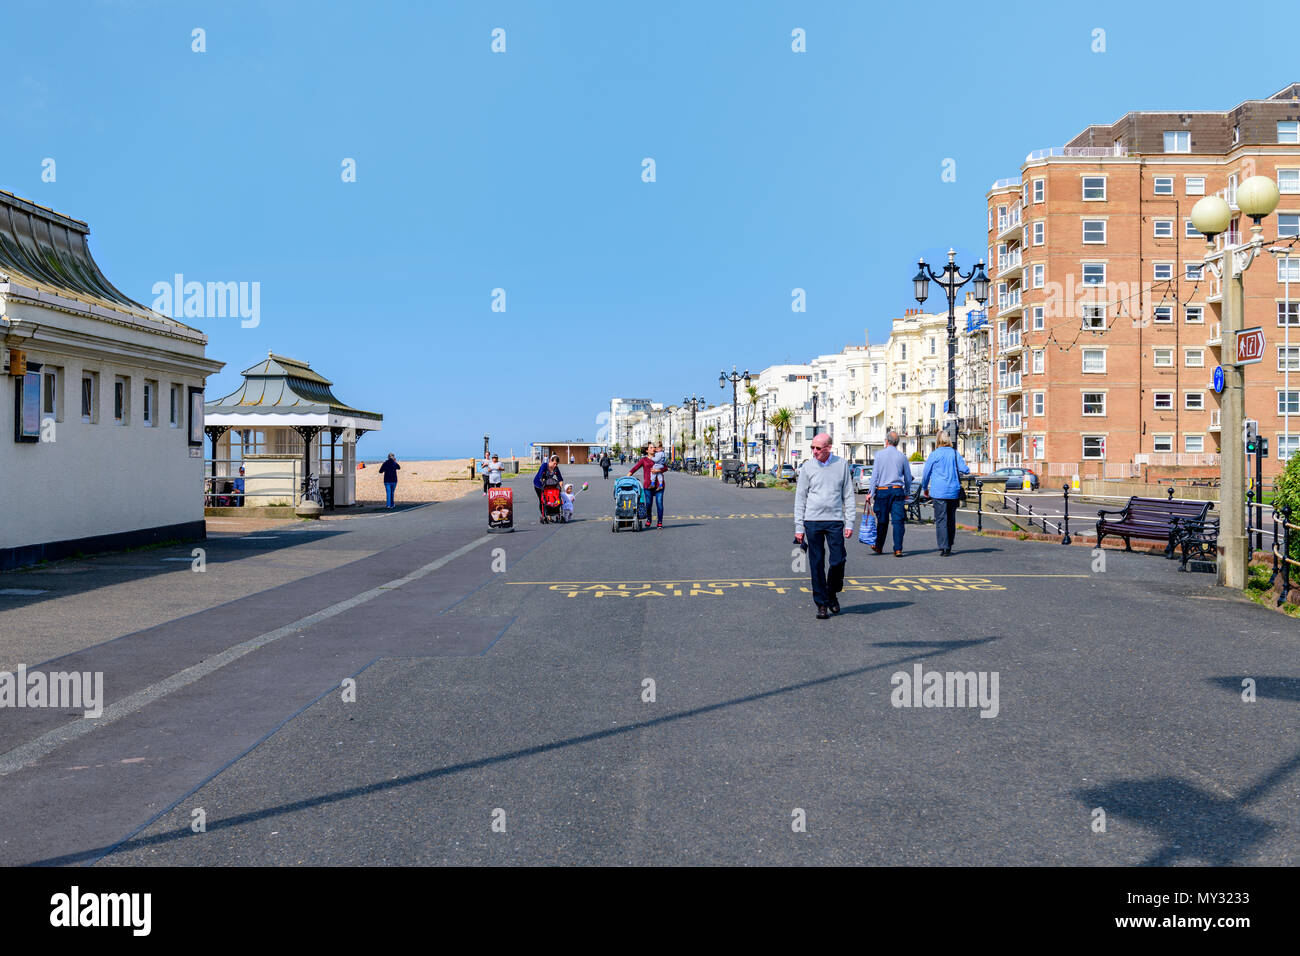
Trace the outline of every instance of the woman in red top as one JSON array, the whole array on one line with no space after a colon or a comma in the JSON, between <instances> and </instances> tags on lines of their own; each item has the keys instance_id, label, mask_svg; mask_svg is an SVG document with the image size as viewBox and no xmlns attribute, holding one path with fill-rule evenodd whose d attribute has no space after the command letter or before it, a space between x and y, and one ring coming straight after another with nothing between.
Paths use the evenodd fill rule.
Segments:
<instances>
[{"instance_id":1,"label":"woman in red top","mask_svg":"<svg viewBox=\"0 0 1300 956\"><path fill-rule=\"evenodd\" d=\"M643 449L640 459L632 467L628 475L634 475L638 470L642 470L643 498L646 503L646 519L648 527L651 517L652 504L657 504L658 520L657 528L663 528L663 488L657 490L653 489L652 472L654 462L650 456L654 453L656 447L652 442Z\"/></svg>"}]
</instances>

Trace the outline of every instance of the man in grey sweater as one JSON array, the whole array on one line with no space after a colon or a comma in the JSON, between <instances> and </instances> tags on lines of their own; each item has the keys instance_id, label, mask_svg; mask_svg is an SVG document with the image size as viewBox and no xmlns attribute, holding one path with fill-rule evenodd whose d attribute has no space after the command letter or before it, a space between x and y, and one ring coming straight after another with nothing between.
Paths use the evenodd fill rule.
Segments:
<instances>
[{"instance_id":1,"label":"man in grey sweater","mask_svg":"<svg viewBox=\"0 0 1300 956\"><path fill-rule=\"evenodd\" d=\"M817 607L816 617L821 620L841 611L837 596L843 587L846 557L845 541L852 536L856 511L854 487L848 462L830 453L830 437L820 433L811 440L813 459L802 464L798 472L794 512L796 542L803 544L806 536L814 600ZM829 578L823 565L829 550Z\"/></svg>"}]
</instances>

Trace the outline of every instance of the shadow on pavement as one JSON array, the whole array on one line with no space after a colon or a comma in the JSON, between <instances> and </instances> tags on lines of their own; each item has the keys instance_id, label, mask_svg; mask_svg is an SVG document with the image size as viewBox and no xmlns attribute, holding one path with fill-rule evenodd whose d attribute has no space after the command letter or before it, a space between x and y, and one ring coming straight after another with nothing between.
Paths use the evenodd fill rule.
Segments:
<instances>
[{"instance_id":1,"label":"shadow on pavement","mask_svg":"<svg viewBox=\"0 0 1300 956\"><path fill-rule=\"evenodd\" d=\"M328 805L410 786L453 775L612 738L633 734L718 711L881 671L888 671L947 652L954 647L993 642L996 636L964 641L907 642L936 649L929 652L906 655L894 660L852 669L650 719L570 737L341 790L208 822L208 833L315 807ZM94 862L116 852L168 844L194 835L188 825L148 837L136 838L134 833L116 844L33 862L29 865L67 865ZM204 781L135 831L139 833L177 807L209 781Z\"/></svg>"}]
</instances>

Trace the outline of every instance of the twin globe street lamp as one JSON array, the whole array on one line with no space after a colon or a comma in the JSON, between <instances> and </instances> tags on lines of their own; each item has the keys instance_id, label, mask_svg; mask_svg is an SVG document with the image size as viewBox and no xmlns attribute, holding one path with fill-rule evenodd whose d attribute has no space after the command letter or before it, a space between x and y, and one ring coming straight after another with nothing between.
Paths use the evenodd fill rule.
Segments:
<instances>
[{"instance_id":1,"label":"twin globe street lamp","mask_svg":"<svg viewBox=\"0 0 1300 956\"><path fill-rule=\"evenodd\" d=\"M913 280L915 298L922 306L928 297L930 280L935 282L947 293L948 307L947 340L948 344L946 421L945 426L956 449L960 421L955 400L955 376L956 342L955 307L957 292L968 282L972 282L975 299L981 307L988 301L989 280L984 270L985 263L981 258L969 273L963 274L955 263L955 252L951 247L948 253L948 262L940 274L936 274L922 257L919 261L919 270Z\"/></svg>"},{"instance_id":2,"label":"twin globe street lamp","mask_svg":"<svg viewBox=\"0 0 1300 956\"><path fill-rule=\"evenodd\" d=\"M1221 436L1228 436L1227 442L1221 439L1221 510L1218 543L1218 584L1244 590L1248 574L1249 540L1246 531L1246 486L1245 449L1236 447L1234 435L1245 433L1244 369L1238 363L1236 333L1242 330L1244 318L1244 289L1243 276L1265 244L1261 220L1278 208L1279 190L1272 178L1257 175L1247 178L1236 190L1237 209L1252 219L1251 240L1236 243L1230 229L1234 212L1222 196L1208 196L1197 202L1190 213L1194 227L1205 236L1211 248L1216 237L1227 233L1221 249L1208 251L1202 259L1221 282L1221 346L1224 386L1221 398Z\"/></svg>"},{"instance_id":3,"label":"twin globe street lamp","mask_svg":"<svg viewBox=\"0 0 1300 956\"><path fill-rule=\"evenodd\" d=\"M725 371L720 371L719 382L720 388L725 388L725 384L729 381L733 384L733 433L732 437L733 453L733 459L739 457L737 427L737 385L741 380L748 388L752 382L748 369L742 373L737 373L735 364L732 371L729 376Z\"/></svg>"}]
</instances>

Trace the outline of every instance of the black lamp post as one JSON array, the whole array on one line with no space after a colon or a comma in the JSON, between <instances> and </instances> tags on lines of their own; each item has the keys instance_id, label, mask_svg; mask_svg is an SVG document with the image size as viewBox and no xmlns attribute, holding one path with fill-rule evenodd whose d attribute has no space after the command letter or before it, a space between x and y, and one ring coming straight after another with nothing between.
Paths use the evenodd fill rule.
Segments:
<instances>
[{"instance_id":1,"label":"black lamp post","mask_svg":"<svg viewBox=\"0 0 1300 956\"><path fill-rule=\"evenodd\" d=\"M696 450L697 439L696 416L698 410L706 409L707 403L704 398L693 395L683 399L683 403L684 407L690 408L692 416L692 451Z\"/></svg>"},{"instance_id":2,"label":"black lamp post","mask_svg":"<svg viewBox=\"0 0 1300 956\"><path fill-rule=\"evenodd\" d=\"M751 382L750 375L747 370L742 373L737 373L735 365L729 376L725 371L720 371L719 382L720 388L724 388L727 381L731 382L733 386L733 434L732 438L733 452L733 458L739 458L737 428L737 385L742 380L748 388Z\"/></svg>"},{"instance_id":3,"label":"black lamp post","mask_svg":"<svg viewBox=\"0 0 1300 956\"><path fill-rule=\"evenodd\" d=\"M973 281L973 289L977 303L983 307L988 300L989 280L984 270L984 262L981 258L969 273L963 275L955 263L955 253L951 248L948 253L948 262L941 274L936 274L922 257L919 261L919 270L914 279L914 295L919 304L923 304L928 296L929 281L935 281L947 293L948 307L947 337L948 341L947 393L946 411L949 417L948 422L959 423L958 412L955 397L955 369L956 347L955 308L957 292L968 282ZM954 448L958 428L954 426L952 433Z\"/></svg>"},{"instance_id":4,"label":"black lamp post","mask_svg":"<svg viewBox=\"0 0 1300 956\"><path fill-rule=\"evenodd\" d=\"M768 441L767 427L766 408L762 409L762 429L761 433L762 455L762 470L766 473L766 449Z\"/></svg>"}]
</instances>

